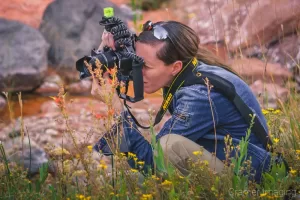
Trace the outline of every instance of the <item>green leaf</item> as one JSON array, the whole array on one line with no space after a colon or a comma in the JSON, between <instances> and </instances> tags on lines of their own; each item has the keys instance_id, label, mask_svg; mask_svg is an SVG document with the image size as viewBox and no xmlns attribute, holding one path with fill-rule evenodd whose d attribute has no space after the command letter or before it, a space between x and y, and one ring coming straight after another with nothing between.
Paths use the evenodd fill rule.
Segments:
<instances>
[{"instance_id":1,"label":"green leaf","mask_svg":"<svg viewBox=\"0 0 300 200\"><path fill-rule=\"evenodd\" d=\"M286 177L286 168L284 164L285 163L280 163L282 164L273 164L270 174L273 177L277 180L281 180Z\"/></svg>"},{"instance_id":2,"label":"green leaf","mask_svg":"<svg viewBox=\"0 0 300 200\"><path fill-rule=\"evenodd\" d=\"M39 169L40 175L39 180L40 184L43 184L47 178L48 176L48 163L43 163Z\"/></svg>"},{"instance_id":3,"label":"green leaf","mask_svg":"<svg viewBox=\"0 0 300 200\"><path fill-rule=\"evenodd\" d=\"M35 182L36 192L40 192L41 188L41 185L39 180L38 180Z\"/></svg>"},{"instance_id":4,"label":"green leaf","mask_svg":"<svg viewBox=\"0 0 300 200\"><path fill-rule=\"evenodd\" d=\"M171 191L169 193L169 199L177 200L178 198L178 197L175 191L174 186Z\"/></svg>"},{"instance_id":5,"label":"green leaf","mask_svg":"<svg viewBox=\"0 0 300 200\"><path fill-rule=\"evenodd\" d=\"M164 157L162 148L159 142L158 142L156 146L156 149L157 155L154 155L154 158L156 165L157 168L160 172L167 173L167 171L165 165L165 159Z\"/></svg>"},{"instance_id":6,"label":"green leaf","mask_svg":"<svg viewBox=\"0 0 300 200\"><path fill-rule=\"evenodd\" d=\"M263 180L262 184L265 190L269 190L274 189L275 185L275 179L268 173L264 173L263 176Z\"/></svg>"},{"instance_id":7,"label":"green leaf","mask_svg":"<svg viewBox=\"0 0 300 200\"><path fill-rule=\"evenodd\" d=\"M58 199L57 198L57 193L55 189L52 185L49 185L49 190L51 191L52 197L51 199L54 200Z\"/></svg>"},{"instance_id":8,"label":"green leaf","mask_svg":"<svg viewBox=\"0 0 300 200\"><path fill-rule=\"evenodd\" d=\"M232 179L233 184L233 188L236 190L240 188L238 188L240 180L239 176L234 175Z\"/></svg>"}]
</instances>

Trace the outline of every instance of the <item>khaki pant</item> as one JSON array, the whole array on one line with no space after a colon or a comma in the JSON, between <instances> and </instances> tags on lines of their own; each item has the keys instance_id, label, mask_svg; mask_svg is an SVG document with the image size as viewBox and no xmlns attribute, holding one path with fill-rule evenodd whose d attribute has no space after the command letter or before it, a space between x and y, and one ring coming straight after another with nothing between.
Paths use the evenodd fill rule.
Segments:
<instances>
[{"instance_id":1,"label":"khaki pant","mask_svg":"<svg viewBox=\"0 0 300 200\"><path fill-rule=\"evenodd\" d=\"M224 163L209 152L196 143L183 136L176 134L168 134L160 138L160 143L162 147L164 154L165 157L184 175L188 175L189 173L188 165L187 161L190 159L195 161L200 159L204 161L205 160L209 162L208 166L216 172L220 172L222 171L224 167ZM200 151L203 153L202 156L192 154L196 151Z\"/></svg>"}]
</instances>

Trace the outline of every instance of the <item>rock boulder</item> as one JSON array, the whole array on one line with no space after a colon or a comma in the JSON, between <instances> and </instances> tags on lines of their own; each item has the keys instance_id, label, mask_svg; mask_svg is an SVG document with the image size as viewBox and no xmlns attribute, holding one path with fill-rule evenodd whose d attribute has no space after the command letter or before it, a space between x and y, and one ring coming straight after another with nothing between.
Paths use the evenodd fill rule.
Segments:
<instances>
[{"instance_id":1,"label":"rock boulder","mask_svg":"<svg viewBox=\"0 0 300 200\"><path fill-rule=\"evenodd\" d=\"M254 58L250 59L245 58L243 59L237 59L230 61L230 63L233 69L249 84L251 84L257 80L264 80L264 82L273 83L280 85L283 85L285 81L286 81L293 76L292 75L286 68L282 68L279 64L270 63L266 63L260 60Z\"/></svg>"},{"instance_id":2,"label":"rock boulder","mask_svg":"<svg viewBox=\"0 0 300 200\"><path fill-rule=\"evenodd\" d=\"M31 90L35 88L40 85L45 75L47 68L47 51L49 46L42 35L39 32L39 31L29 26L16 21L8 20L0 18L0 90L11 91L26 91Z\"/></svg>"}]
</instances>

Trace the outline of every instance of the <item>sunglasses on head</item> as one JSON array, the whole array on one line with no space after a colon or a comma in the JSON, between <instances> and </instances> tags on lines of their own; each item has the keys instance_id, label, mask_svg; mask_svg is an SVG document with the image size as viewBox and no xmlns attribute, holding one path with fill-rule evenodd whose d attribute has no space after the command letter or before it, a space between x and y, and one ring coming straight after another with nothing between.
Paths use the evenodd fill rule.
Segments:
<instances>
[{"instance_id":1,"label":"sunglasses on head","mask_svg":"<svg viewBox=\"0 0 300 200\"><path fill-rule=\"evenodd\" d=\"M174 45L173 41L172 40L169 36L168 32L164 27L159 24L155 23L154 25L153 22L149 20L150 21L148 21L143 25L143 29L141 30L146 31L152 31L155 38L159 39L160 40L166 40L168 37L169 39L172 43Z\"/></svg>"}]
</instances>

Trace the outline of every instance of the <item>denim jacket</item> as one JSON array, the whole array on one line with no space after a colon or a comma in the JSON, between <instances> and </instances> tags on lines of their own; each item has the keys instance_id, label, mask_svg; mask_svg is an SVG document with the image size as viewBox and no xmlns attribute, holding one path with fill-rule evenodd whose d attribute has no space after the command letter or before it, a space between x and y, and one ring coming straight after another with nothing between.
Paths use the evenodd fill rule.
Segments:
<instances>
[{"instance_id":1,"label":"denim jacket","mask_svg":"<svg viewBox=\"0 0 300 200\"><path fill-rule=\"evenodd\" d=\"M217 138L217 147L216 156L221 160L225 160L224 146L224 137L229 134L232 139L232 143L236 146L246 134L246 132L249 127L233 103L227 99L224 95L216 91L212 88L209 95L211 100L212 110L208 97L208 90L206 85L197 84L180 88L175 94L170 106L169 110L171 114L171 118L165 123L156 137L158 139L165 135L170 133L182 135L204 147L208 151L215 152L215 142ZM237 93L254 112L267 131L267 125L259 104L256 98L247 84L237 76L230 72L220 67L207 65L200 62L196 69L213 73L222 77L234 84ZM125 119L123 123L124 132L128 147L130 152L136 154L138 159L144 161L146 166L153 166L153 152L151 146L137 130L136 125L126 110L122 115ZM248 147L247 158L251 158L252 166L256 171L255 179L259 181L262 171L268 170L270 161L270 154L264 149L262 144L253 133L251 133ZM132 160L128 163L134 168ZM216 128L216 137L214 133L214 125Z\"/></svg>"}]
</instances>

